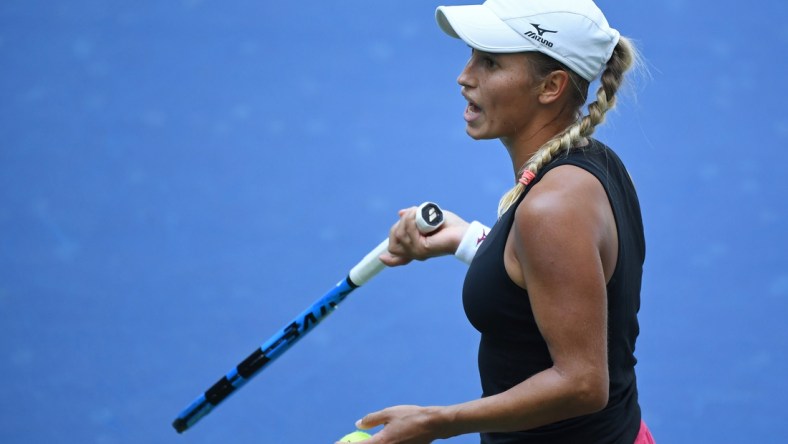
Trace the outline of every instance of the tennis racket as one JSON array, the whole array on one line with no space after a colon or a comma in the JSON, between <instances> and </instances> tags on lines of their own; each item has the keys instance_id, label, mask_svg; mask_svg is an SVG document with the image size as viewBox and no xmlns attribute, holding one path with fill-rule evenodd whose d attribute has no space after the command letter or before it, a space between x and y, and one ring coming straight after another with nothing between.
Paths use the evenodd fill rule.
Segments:
<instances>
[{"instance_id":1,"label":"tennis racket","mask_svg":"<svg viewBox=\"0 0 788 444\"><path fill-rule=\"evenodd\" d=\"M354 290L363 285L380 272L386 266L378 259L388 248L388 237L349 270L347 276L284 327L276 333L197 398L179 414L172 424L178 433L182 433L196 424L199 420L207 415L223 401L242 387L263 369L280 356L313 329L324 319ZM427 234L438 229L444 221L442 210L435 204L428 201L418 207L416 214L416 224L420 232Z\"/></svg>"}]
</instances>

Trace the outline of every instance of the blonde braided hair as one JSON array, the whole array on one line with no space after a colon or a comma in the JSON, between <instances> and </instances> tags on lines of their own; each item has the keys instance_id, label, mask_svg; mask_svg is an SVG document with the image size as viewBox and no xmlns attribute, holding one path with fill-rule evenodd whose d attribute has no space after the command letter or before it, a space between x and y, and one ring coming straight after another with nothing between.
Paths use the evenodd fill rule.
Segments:
<instances>
[{"instance_id":1,"label":"blonde braided hair","mask_svg":"<svg viewBox=\"0 0 788 444\"><path fill-rule=\"evenodd\" d=\"M623 81L625 72L631 68L638 58L637 52L632 42L622 36L615 48L600 78L600 85L596 95L596 100L588 105L588 114L580 118L574 123L541 146L518 172L518 177L530 178L535 177L539 170L550 162L561 152L567 152L581 140L592 135L596 127L604 122L606 113L616 105L616 94ZM524 192L529 179L520 181L501 198L498 209L498 217L502 216L520 197ZM585 102L588 88L587 81L567 68L563 67L569 74L575 89L573 98L578 111ZM541 56L542 74L544 76L553 70L559 63L540 53L535 53L537 57ZM545 64L545 59L551 61Z\"/></svg>"}]
</instances>

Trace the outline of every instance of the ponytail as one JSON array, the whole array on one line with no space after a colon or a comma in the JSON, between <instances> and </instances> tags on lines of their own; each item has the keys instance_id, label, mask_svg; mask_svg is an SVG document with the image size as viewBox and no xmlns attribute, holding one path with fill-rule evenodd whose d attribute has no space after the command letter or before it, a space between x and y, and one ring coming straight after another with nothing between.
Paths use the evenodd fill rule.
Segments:
<instances>
[{"instance_id":1,"label":"ponytail","mask_svg":"<svg viewBox=\"0 0 788 444\"><path fill-rule=\"evenodd\" d=\"M518 172L519 182L500 199L498 210L498 217L502 216L523 194L527 185L539 171L561 152L567 152L581 140L592 135L596 127L604 122L606 113L616 105L616 94L623 81L624 75L637 60L637 51L633 44L626 38L622 36L613 51L600 78L600 85L596 95L596 100L588 105L588 114L584 116L541 146ZM570 73L570 77L577 88L580 96L578 109L584 104L588 88L588 82L569 70L565 69ZM579 86L584 83L583 87Z\"/></svg>"}]
</instances>

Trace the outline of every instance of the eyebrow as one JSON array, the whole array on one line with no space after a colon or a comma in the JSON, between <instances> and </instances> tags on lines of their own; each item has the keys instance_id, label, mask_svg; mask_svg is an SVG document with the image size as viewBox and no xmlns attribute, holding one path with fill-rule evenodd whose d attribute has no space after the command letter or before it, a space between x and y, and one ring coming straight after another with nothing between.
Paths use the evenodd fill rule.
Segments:
<instances>
[{"instance_id":1,"label":"eyebrow","mask_svg":"<svg viewBox=\"0 0 788 444\"><path fill-rule=\"evenodd\" d=\"M494 57L499 56L497 55L499 54L490 52L479 50L474 48L469 45L466 45L467 47L471 49L472 53L475 52L489 56Z\"/></svg>"}]
</instances>

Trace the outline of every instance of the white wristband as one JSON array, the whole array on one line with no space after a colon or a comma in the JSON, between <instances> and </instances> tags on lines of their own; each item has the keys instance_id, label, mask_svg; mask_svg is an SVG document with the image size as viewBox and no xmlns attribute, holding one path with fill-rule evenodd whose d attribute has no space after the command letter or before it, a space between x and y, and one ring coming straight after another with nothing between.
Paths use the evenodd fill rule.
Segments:
<instances>
[{"instance_id":1,"label":"white wristband","mask_svg":"<svg viewBox=\"0 0 788 444\"><path fill-rule=\"evenodd\" d=\"M470 264L477 250L486 237L490 230L491 229L476 221L471 222L462 239L455 253L455 257L467 264Z\"/></svg>"}]
</instances>

